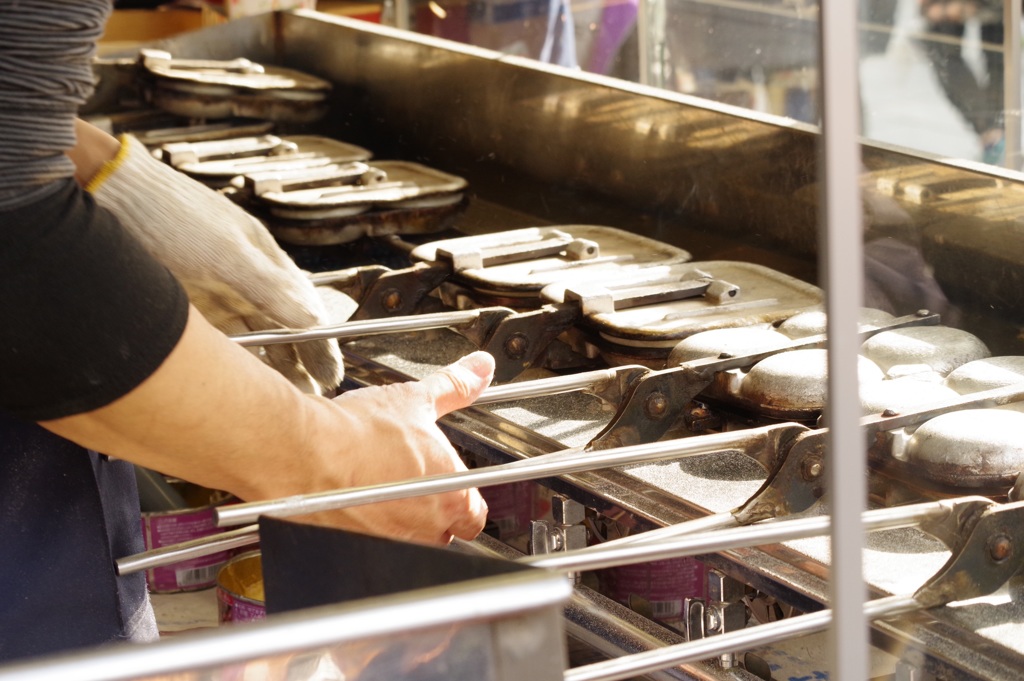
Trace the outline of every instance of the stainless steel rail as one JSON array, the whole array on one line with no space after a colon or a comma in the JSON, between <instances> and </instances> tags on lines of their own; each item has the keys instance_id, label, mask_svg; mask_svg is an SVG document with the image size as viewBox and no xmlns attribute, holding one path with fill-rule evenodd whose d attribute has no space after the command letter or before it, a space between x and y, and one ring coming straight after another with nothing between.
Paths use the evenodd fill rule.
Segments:
<instances>
[{"instance_id":1,"label":"stainless steel rail","mask_svg":"<svg viewBox=\"0 0 1024 681\"><path fill-rule=\"evenodd\" d=\"M824 631L832 624L834 616L832 609L799 616L647 652L622 657L577 668L566 672L563 681L623 681L654 670L714 657L722 654L788 640L802 635ZM911 596L894 596L863 603L863 616L866 620L890 617L920 609L921 605Z\"/></svg>"},{"instance_id":2,"label":"stainless steel rail","mask_svg":"<svg viewBox=\"0 0 1024 681\"><path fill-rule=\"evenodd\" d=\"M118 575L124 575L173 564L182 561L256 544L259 540L257 524L247 526L185 542L158 548L116 559L115 564Z\"/></svg>"},{"instance_id":3,"label":"stainless steel rail","mask_svg":"<svg viewBox=\"0 0 1024 681\"><path fill-rule=\"evenodd\" d=\"M128 645L21 664L0 667L0 677L7 681L121 681L156 678L193 671L197 674L178 677L197 681L208 676L199 672L213 667L301 652L437 627L484 621L559 606L571 596L571 585L559 575L528 571L425 590L408 592L275 616L272 620L193 634L184 634L149 645Z\"/></svg>"},{"instance_id":4,"label":"stainless steel rail","mask_svg":"<svg viewBox=\"0 0 1024 681\"><path fill-rule=\"evenodd\" d=\"M747 448L760 446L781 432L790 432L799 425L781 424L729 433L715 434L591 452L569 449L543 456L484 469L433 476L396 483L388 483L337 491L295 496L276 500L233 505L214 509L216 523L221 527L250 523L262 515L290 516L453 491L475 487L482 487L644 462L662 461L725 451L742 451Z\"/></svg>"},{"instance_id":5,"label":"stainless steel rail","mask_svg":"<svg viewBox=\"0 0 1024 681\"><path fill-rule=\"evenodd\" d=\"M675 537L625 546L619 545L528 557L520 561L536 567L573 571L597 570L618 566L769 544L824 535L831 531L834 522L830 516L815 516L806 518L769 521L743 527L715 530L683 537ZM865 511L858 519L858 532L867 532L916 526L950 516L956 503L986 507L993 502L983 498L968 497L961 500L925 503L901 507Z\"/></svg>"},{"instance_id":6,"label":"stainless steel rail","mask_svg":"<svg viewBox=\"0 0 1024 681\"><path fill-rule=\"evenodd\" d=\"M642 462L662 461L725 451L741 451L762 446L780 435L802 427L789 424L780 424L733 433L716 434L593 452L572 449L479 470L473 470L390 483L222 507L214 511L218 526L245 525L254 522L262 515L291 516L478 487L484 487ZM215 553L221 550L217 534L186 543L124 557L117 560L118 572L122 574ZM250 543L257 542L258 529L239 531L228 541Z\"/></svg>"},{"instance_id":7,"label":"stainless steel rail","mask_svg":"<svg viewBox=\"0 0 1024 681\"><path fill-rule=\"evenodd\" d=\"M252 347L264 345L328 339L349 339L375 335L463 326L478 321L486 311L482 309L460 311L443 312L375 320L352 321L336 325L297 330L284 329L233 335L229 337L243 347Z\"/></svg>"},{"instance_id":8,"label":"stainless steel rail","mask_svg":"<svg viewBox=\"0 0 1024 681\"><path fill-rule=\"evenodd\" d=\"M778 424L761 428L595 451L570 449L484 469L378 485L297 496L272 501L226 506L214 510L221 526L253 523L261 515L296 515L470 488L489 486L617 466L731 451L746 453L764 450L767 443L785 440L798 433L813 432L794 424ZM252 526L227 535L214 535L117 559L118 574L127 574L258 542L258 529ZM950 410L1012 403L1024 399L1024 387L1012 385L963 396L955 400L926 405L901 415L863 417L860 425L865 429L856 440L862 443L864 435L918 424ZM705 517L608 542L612 545L646 543L706 530L730 528L740 524L734 512ZM522 382L521 394L535 393L547 395L551 385L565 387L574 382L556 378ZM513 391L504 392L505 386L498 386L492 394L495 402L505 399ZM599 550L599 545L583 551ZM601 376L606 372L591 372Z\"/></svg>"},{"instance_id":9,"label":"stainless steel rail","mask_svg":"<svg viewBox=\"0 0 1024 681\"><path fill-rule=\"evenodd\" d=\"M602 383L616 380L620 376L628 372L647 373L647 369L638 365L630 365L607 369L603 369L539 379L488 387L474 403L474 407L515 400L549 396L567 392L592 389Z\"/></svg>"}]
</instances>

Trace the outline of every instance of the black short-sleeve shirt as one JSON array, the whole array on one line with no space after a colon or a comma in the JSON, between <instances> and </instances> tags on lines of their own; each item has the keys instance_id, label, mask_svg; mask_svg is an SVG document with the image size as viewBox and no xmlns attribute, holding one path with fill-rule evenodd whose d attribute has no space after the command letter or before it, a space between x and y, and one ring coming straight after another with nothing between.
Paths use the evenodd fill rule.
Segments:
<instances>
[{"instance_id":1,"label":"black short-sleeve shirt","mask_svg":"<svg viewBox=\"0 0 1024 681\"><path fill-rule=\"evenodd\" d=\"M106 211L71 179L54 183L54 191L33 203L0 215L0 407L24 419L40 421L71 415L104 406L132 390L156 370L180 339L188 314L188 297L173 275L155 259Z\"/></svg>"}]
</instances>

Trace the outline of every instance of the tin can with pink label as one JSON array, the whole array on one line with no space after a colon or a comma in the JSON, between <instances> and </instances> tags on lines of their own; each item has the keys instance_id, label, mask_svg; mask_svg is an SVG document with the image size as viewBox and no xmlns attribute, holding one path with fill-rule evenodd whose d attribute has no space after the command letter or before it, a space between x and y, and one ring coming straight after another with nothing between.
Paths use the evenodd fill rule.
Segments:
<instances>
[{"instance_id":1,"label":"tin can with pink label","mask_svg":"<svg viewBox=\"0 0 1024 681\"><path fill-rule=\"evenodd\" d=\"M604 571L603 581L607 595L615 600L648 617L673 627L682 628L684 618L683 611L684 599L693 597L706 598L706 580L707 570L704 564L692 557L683 557L619 567Z\"/></svg>"},{"instance_id":2,"label":"tin can with pink label","mask_svg":"<svg viewBox=\"0 0 1024 681\"><path fill-rule=\"evenodd\" d=\"M201 487L184 481L168 480L166 485L177 493L182 508L174 510L141 513L142 531L146 549L151 550L216 534L225 531L215 526L214 507L235 499L230 494ZM225 551L161 567L153 568L146 571L147 582L151 593L172 593L205 589L213 587L219 570L231 556L231 552Z\"/></svg>"},{"instance_id":3,"label":"tin can with pink label","mask_svg":"<svg viewBox=\"0 0 1024 681\"><path fill-rule=\"evenodd\" d=\"M488 506L488 523L493 525L497 530L499 539L506 540L529 532L531 520L536 519L536 499L534 483L526 481L486 487L479 490Z\"/></svg>"}]
</instances>

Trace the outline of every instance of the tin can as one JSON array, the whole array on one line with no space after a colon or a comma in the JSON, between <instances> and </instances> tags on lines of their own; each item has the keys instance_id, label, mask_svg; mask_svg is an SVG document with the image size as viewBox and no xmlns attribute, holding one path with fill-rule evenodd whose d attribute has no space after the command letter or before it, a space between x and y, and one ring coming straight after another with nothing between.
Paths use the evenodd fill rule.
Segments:
<instances>
[{"instance_id":1,"label":"tin can","mask_svg":"<svg viewBox=\"0 0 1024 681\"><path fill-rule=\"evenodd\" d=\"M518 535L529 533L530 521L536 518L536 501L533 482L526 481L480 488L480 492L488 507L488 523L493 524L497 531L497 539L508 540Z\"/></svg>"},{"instance_id":2,"label":"tin can","mask_svg":"<svg viewBox=\"0 0 1024 681\"><path fill-rule=\"evenodd\" d=\"M179 493L187 507L179 510L141 513L141 522L145 548L149 550L192 540L219 533L225 531L215 525L214 507L234 500L233 496L225 492L209 489L179 480L168 480L168 484ZM231 556L231 552L226 551L165 566L146 570L146 578L151 593L173 593L211 588L215 583L218 571Z\"/></svg>"},{"instance_id":3,"label":"tin can","mask_svg":"<svg viewBox=\"0 0 1024 681\"><path fill-rule=\"evenodd\" d=\"M261 552L257 550L243 553L231 559L220 569L216 581L216 593L218 605L218 617L220 623L253 621L264 619L266 614L261 558Z\"/></svg>"},{"instance_id":4,"label":"tin can","mask_svg":"<svg viewBox=\"0 0 1024 681\"><path fill-rule=\"evenodd\" d=\"M650 618L676 628L681 628L684 620L683 607L685 598L706 598L706 566L691 556L618 567L605 571L604 578L607 594L611 598Z\"/></svg>"}]
</instances>

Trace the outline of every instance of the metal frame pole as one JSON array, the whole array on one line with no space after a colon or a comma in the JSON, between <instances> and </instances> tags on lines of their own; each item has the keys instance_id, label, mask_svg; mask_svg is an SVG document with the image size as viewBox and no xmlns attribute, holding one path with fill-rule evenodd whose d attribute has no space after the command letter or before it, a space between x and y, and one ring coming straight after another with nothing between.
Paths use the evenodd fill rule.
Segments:
<instances>
[{"instance_id":1,"label":"metal frame pole","mask_svg":"<svg viewBox=\"0 0 1024 681\"><path fill-rule=\"evenodd\" d=\"M1003 14L1004 30L1003 59L1004 96L1003 103L1005 150L1004 166L1018 171L1021 167L1022 124L1021 109L1021 18L1022 12L1021 3L1016 0L1004 0L1004 10Z\"/></svg>"},{"instance_id":2,"label":"metal frame pole","mask_svg":"<svg viewBox=\"0 0 1024 681\"><path fill-rule=\"evenodd\" d=\"M866 538L859 518L866 505L866 467L864 443L858 423L860 412L857 367L858 344L857 319L863 301L862 210L858 179L860 169L857 4L848 0L821 0L820 40L822 130L819 175L822 187L819 232L820 261L825 278L829 369L827 413L830 426L828 453L832 525L830 598L834 614L829 641L833 679L858 680L868 677L868 625L863 608L867 593L862 571L862 553Z\"/></svg>"}]
</instances>

